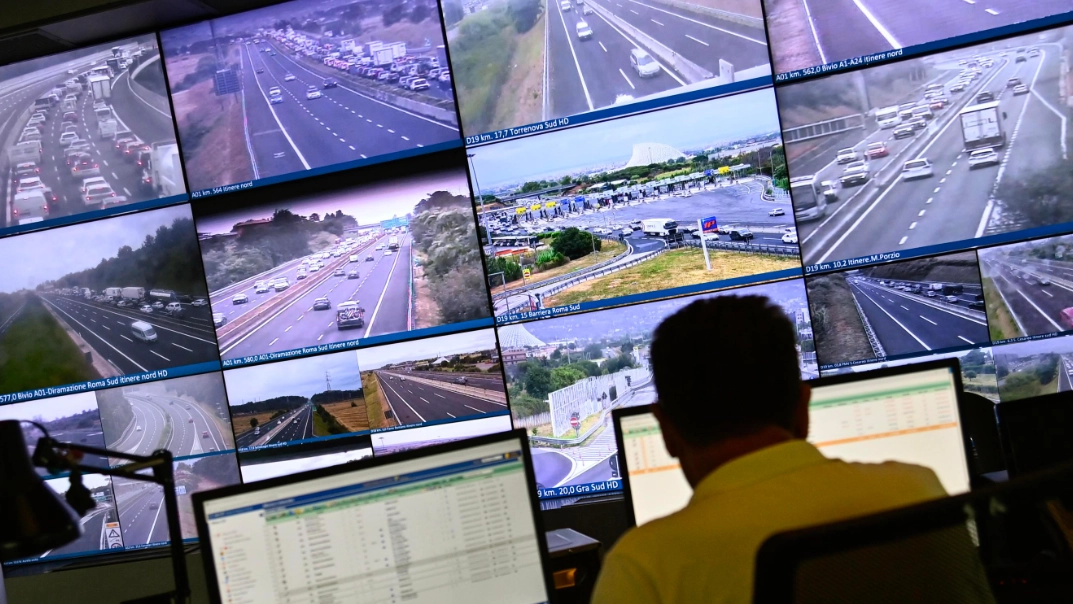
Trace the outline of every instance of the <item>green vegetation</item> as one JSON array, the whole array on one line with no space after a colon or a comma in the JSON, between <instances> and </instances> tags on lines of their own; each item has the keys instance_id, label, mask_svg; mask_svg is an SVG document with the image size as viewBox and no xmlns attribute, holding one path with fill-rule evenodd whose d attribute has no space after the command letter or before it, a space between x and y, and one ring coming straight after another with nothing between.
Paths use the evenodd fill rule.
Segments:
<instances>
[{"instance_id":1,"label":"green vegetation","mask_svg":"<svg viewBox=\"0 0 1073 604\"><path fill-rule=\"evenodd\" d=\"M108 447L114 446L124 432L135 421L132 407L120 388L99 390L95 393L103 432L112 439L107 442Z\"/></svg>"},{"instance_id":2,"label":"green vegetation","mask_svg":"<svg viewBox=\"0 0 1073 604\"><path fill-rule=\"evenodd\" d=\"M574 227L570 227L562 231L558 232L551 243L551 249L570 259L574 260L591 253L600 251L602 247L602 241L594 235Z\"/></svg>"},{"instance_id":3,"label":"green vegetation","mask_svg":"<svg viewBox=\"0 0 1073 604\"><path fill-rule=\"evenodd\" d=\"M580 350L571 344L557 348L547 359L532 359L513 368L508 393L512 411L518 417L526 417L549 411L547 400L549 393L569 386L585 378L611 374L637 366L631 354L633 346L629 339L615 341L610 340L603 344L593 343ZM602 358L606 348L616 353L608 359Z\"/></svg>"},{"instance_id":4,"label":"green vegetation","mask_svg":"<svg viewBox=\"0 0 1073 604\"><path fill-rule=\"evenodd\" d=\"M981 279L976 253L971 251L938 257L919 259L861 269L861 275L877 279L886 279L964 283L979 283Z\"/></svg>"},{"instance_id":5,"label":"green vegetation","mask_svg":"<svg viewBox=\"0 0 1073 604\"><path fill-rule=\"evenodd\" d=\"M985 276L982 280L984 298L986 302L986 311L988 322L990 340L997 341L1021 336L1021 331L994 283L993 279Z\"/></svg>"},{"instance_id":6,"label":"green vegetation","mask_svg":"<svg viewBox=\"0 0 1073 604\"><path fill-rule=\"evenodd\" d=\"M1043 395L1057 392L1058 384L1058 371L1060 360L1060 356L1056 354L1045 354L1029 366L1007 374L1003 376L1004 370L998 371L1001 378L998 386L1001 399L1004 403L1011 401Z\"/></svg>"},{"instance_id":7,"label":"green vegetation","mask_svg":"<svg viewBox=\"0 0 1073 604\"><path fill-rule=\"evenodd\" d=\"M261 401L251 402L240 405L233 405L231 408L232 415L247 415L256 414L273 413L272 419L287 412L298 408L306 403L308 399L302 396L280 396ZM255 423L250 427L256 427Z\"/></svg>"},{"instance_id":8,"label":"green vegetation","mask_svg":"<svg viewBox=\"0 0 1073 604\"><path fill-rule=\"evenodd\" d=\"M1003 200L1007 207L1026 221L1028 226L1039 226L1073 221L1073 209L1068 202L1069 191L1073 189L1073 173L1068 162L1054 161L1048 166L1037 166L1035 170L1026 177L1016 178L1008 178L1001 183L997 197ZM1053 248L1058 242L1041 244L1040 249L1033 249L1032 255L1043 258L1055 258L1054 254L1046 255L1046 248Z\"/></svg>"},{"instance_id":9,"label":"green vegetation","mask_svg":"<svg viewBox=\"0 0 1073 604\"><path fill-rule=\"evenodd\" d=\"M979 349L975 349L959 358L962 374L964 389L997 401L999 392L995 366L990 352Z\"/></svg>"},{"instance_id":10,"label":"green vegetation","mask_svg":"<svg viewBox=\"0 0 1073 604\"><path fill-rule=\"evenodd\" d=\"M314 435L319 436L350 433L351 431L340 423L321 405L316 405L314 416Z\"/></svg>"},{"instance_id":11,"label":"green vegetation","mask_svg":"<svg viewBox=\"0 0 1073 604\"><path fill-rule=\"evenodd\" d=\"M821 343L818 353L818 360L821 365L863 359L873 358L875 354L868 340L862 320L853 301L853 296L843 274L828 274L811 277L808 281L808 294L810 305L811 324L813 328L815 340Z\"/></svg>"},{"instance_id":12,"label":"green vegetation","mask_svg":"<svg viewBox=\"0 0 1073 604\"><path fill-rule=\"evenodd\" d=\"M428 259L423 267L432 298L437 306L443 323L461 322L490 316L480 254L480 248L473 226L471 203L469 196L455 195L445 191L436 191L416 205L410 224L414 248Z\"/></svg>"},{"instance_id":13,"label":"green vegetation","mask_svg":"<svg viewBox=\"0 0 1073 604\"><path fill-rule=\"evenodd\" d=\"M96 379L101 377L61 326L46 309L40 299L28 294L25 305L0 338L0 391L13 392Z\"/></svg>"},{"instance_id":14,"label":"green vegetation","mask_svg":"<svg viewBox=\"0 0 1073 604\"><path fill-rule=\"evenodd\" d=\"M101 260L97 266L66 275L54 281L47 281L37 286L39 291L70 287L85 287L98 291L108 287L144 287L147 291L152 288L171 289L192 295L205 292L204 272L198 259L199 251L196 231L192 218L178 218L169 226L163 225L158 228L155 235L147 234L141 245L136 250L126 245L120 247L114 257Z\"/></svg>"},{"instance_id":15,"label":"green vegetation","mask_svg":"<svg viewBox=\"0 0 1073 604\"><path fill-rule=\"evenodd\" d=\"M386 406L381 400L379 385L376 377L373 372L367 372L362 374L363 393L370 427L375 428L397 425L397 420L388 420L385 416L384 410Z\"/></svg>"}]
</instances>

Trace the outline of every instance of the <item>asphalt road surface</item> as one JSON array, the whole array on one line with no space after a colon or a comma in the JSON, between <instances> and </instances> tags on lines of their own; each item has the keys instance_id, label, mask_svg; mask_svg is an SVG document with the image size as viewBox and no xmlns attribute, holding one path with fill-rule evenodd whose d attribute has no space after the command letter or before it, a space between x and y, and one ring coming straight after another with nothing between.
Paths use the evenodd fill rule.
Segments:
<instances>
[{"instance_id":1,"label":"asphalt road surface","mask_svg":"<svg viewBox=\"0 0 1073 604\"><path fill-rule=\"evenodd\" d=\"M259 427L257 433L252 429L248 429L244 432L236 436L236 443L239 448L243 448L304 440L313 438L313 405L308 403L287 413L282 417L274 419Z\"/></svg>"},{"instance_id":2,"label":"asphalt road surface","mask_svg":"<svg viewBox=\"0 0 1073 604\"><path fill-rule=\"evenodd\" d=\"M289 55L284 47L275 47L276 55L258 50L270 46L245 43L242 62L243 94L247 140L257 178L288 174L314 168L363 159L383 154L413 149L457 139L459 135L457 128L364 95L342 85L327 89L322 86L325 77L311 71ZM271 105L269 91L273 86L281 89L283 103ZM307 98L308 86L315 86L322 97L311 99Z\"/></svg>"},{"instance_id":3,"label":"asphalt road surface","mask_svg":"<svg viewBox=\"0 0 1073 604\"><path fill-rule=\"evenodd\" d=\"M47 551L40 556L41 558L96 551L106 549L106 543L102 536L102 530L105 522L110 521L109 517L115 515L115 509L110 502L106 505L101 505L89 511L79 521L82 528L82 534L75 540L57 548Z\"/></svg>"},{"instance_id":4,"label":"asphalt road surface","mask_svg":"<svg viewBox=\"0 0 1073 604\"><path fill-rule=\"evenodd\" d=\"M1002 259L985 259L988 272L1004 303L1014 317L1014 321L1022 332L1011 336L1039 335L1069 330L1069 326L1062 320L1062 311L1073 307L1073 289L1068 285L1058 282L1057 279L1071 279L1070 269L1058 266L1047 266L1033 262L1021 264ZM1043 279L1050 283L1043 286Z\"/></svg>"},{"instance_id":5,"label":"asphalt road surface","mask_svg":"<svg viewBox=\"0 0 1073 604\"><path fill-rule=\"evenodd\" d=\"M399 249L390 255L386 255L389 236L384 236L365 249L329 259L321 271L308 273L308 280L323 281L296 299L285 304L282 309L264 313L252 330L244 329L222 337L220 347L223 358L228 359L406 331L410 329L411 241L409 234L399 235ZM225 288L210 300L214 312L222 313L231 323L269 301L290 291L255 293L255 281L286 277L293 288L304 285L305 280L297 280L299 261L290 261L236 287ZM353 300L366 310L364 327L340 329L335 325L337 304ZM333 306L327 310L313 310L313 301L320 297L327 297ZM333 275L336 268L359 271L360 278L355 279ZM247 294L249 303L233 304L232 297L239 293ZM359 255L359 262L348 262L351 254ZM385 244L385 250L374 249L379 244Z\"/></svg>"},{"instance_id":6,"label":"asphalt road surface","mask_svg":"<svg viewBox=\"0 0 1073 604\"><path fill-rule=\"evenodd\" d=\"M136 373L176 367L218 359L218 351L211 325L197 315L200 309L191 309L185 318L173 318L156 312L147 314L131 308L121 308L85 300L77 297L54 294L41 294L43 301L88 343L97 352L125 374ZM134 338L130 326L135 321L144 321L154 326L158 338L156 342L148 343Z\"/></svg>"},{"instance_id":7,"label":"asphalt road surface","mask_svg":"<svg viewBox=\"0 0 1073 604\"><path fill-rule=\"evenodd\" d=\"M456 383L455 380L460 376L465 376L467 380L466 385L493 391L506 392L506 387L501 373L495 372L488 374L465 372L451 372L443 373L432 371L424 371L402 374L404 375L418 377L426 379L451 383Z\"/></svg>"},{"instance_id":8,"label":"asphalt road surface","mask_svg":"<svg viewBox=\"0 0 1073 604\"><path fill-rule=\"evenodd\" d=\"M163 491L160 486L140 482L114 480L117 504L125 547L129 547L155 543L167 542L169 538Z\"/></svg>"},{"instance_id":9,"label":"asphalt road surface","mask_svg":"<svg viewBox=\"0 0 1073 604\"><path fill-rule=\"evenodd\" d=\"M1058 366L1059 378L1058 392L1064 392L1073 390L1073 378L1071 378L1070 373L1073 372L1073 362L1066 355L1062 355Z\"/></svg>"},{"instance_id":10,"label":"asphalt road surface","mask_svg":"<svg viewBox=\"0 0 1073 604\"><path fill-rule=\"evenodd\" d=\"M212 419L213 412L208 406L167 395L134 391L126 391L124 395L134 414L134 419L123 434L117 436L114 443L110 443L109 448L138 455L147 455L160 448L166 448L176 457L200 454L206 452L232 449L231 435L221 431L216 421ZM166 442L162 442L164 434L168 434Z\"/></svg>"},{"instance_id":11,"label":"asphalt road surface","mask_svg":"<svg viewBox=\"0 0 1073 604\"><path fill-rule=\"evenodd\" d=\"M828 205L825 218L800 224L803 260L806 265L955 241L1021 228L998 221L992 199L997 183L1025 178L1062 160L1065 151L1060 134L1067 111L1059 108L1058 74L1061 66L1056 45L1042 44L1040 56L1015 63L1016 48L1009 49L1005 58L996 51L984 54L996 62L961 93L951 93L948 87L956 81L961 67L953 60L937 65L945 72L933 82L945 84L951 104L939 111L927 127L910 138L895 141L892 129L880 129L872 122L857 141L845 141L863 155L867 143L886 142L890 155L869 162L873 178L863 186L839 187L839 201ZM970 169L957 114L963 107L974 104L976 93L986 90L996 93L1000 111L1008 116L1002 122L1008 141L998 152L1002 164ZM844 167L834 162L835 148L823 154L790 161L791 175L819 174L821 180L838 181ZM883 185L886 175L898 172L906 159L928 158L933 167L934 176L907 181L896 178ZM1029 94L1014 95L1006 82L1015 76L1031 88ZM844 86L848 81L837 77L826 80L832 86ZM914 96L904 101L920 101L925 82ZM782 93L789 98L794 93L791 86Z\"/></svg>"},{"instance_id":12,"label":"asphalt road surface","mask_svg":"<svg viewBox=\"0 0 1073 604\"><path fill-rule=\"evenodd\" d=\"M451 419L498 411L507 410L506 404L486 400L472 395L454 391L431 384L418 382L406 373L379 370L374 372L381 386L381 392L400 425L424 423L429 421Z\"/></svg>"},{"instance_id":13,"label":"asphalt road surface","mask_svg":"<svg viewBox=\"0 0 1073 604\"><path fill-rule=\"evenodd\" d=\"M826 0L819 2L809 2L809 30L814 33L812 41L824 64L973 33L1068 11L1072 8L1066 0L990 0L986 2L937 2L933 0ZM783 65L777 43L774 49L776 66L781 71L805 67L805 65Z\"/></svg>"},{"instance_id":14,"label":"asphalt road surface","mask_svg":"<svg viewBox=\"0 0 1073 604\"><path fill-rule=\"evenodd\" d=\"M981 343L989 342L987 321L980 312L980 317L944 308L942 303L920 295L893 290L865 280L850 279L851 291L888 356L928 351L933 351Z\"/></svg>"},{"instance_id":15,"label":"asphalt road surface","mask_svg":"<svg viewBox=\"0 0 1073 604\"><path fill-rule=\"evenodd\" d=\"M632 35L595 10L592 14L583 15L584 4L577 4L565 12L558 0L550 0L546 34L550 117L574 115L678 88L690 82L660 61L662 69L655 76L643 77L631 66L630 54L634 48L644 49ZM613 14L683 57L718 75L720 59L728 61L739 70L769 64L766 37L758 30L667 5L635 0L589 0L591 4ZM593 35L585 40L578 38L576 26L582 19L590 26Z\"/></svg>"},{"instance_id":16,"label":"asphalt road surface","mask_svg":"<svg viewBox=\"0 0 1073 604\"><path fill-rule=\"evenodd\" d=\"M100 139L91 91L82 91L77 102L75 124L78 136L89 143L88 152L94 160L100 173L116 194L116 201L104 206L100 203L86 204L81 191L82 179L91 175L73 174L64 157L65 146L59 142L65 112L60 103L46 111L48 120L40 125L42 149L39 176L55 198L50 204L49 215L54 218L156 198L156 194L150 186L142 184L142 169L132 157L116 150L112 139ZM128 71L124 70L111 80L111 107L120 124L141 140L150 143L176 139L171 115L158 107L167 105L166 98L146 98L147 90L136 93L130 84ZM14 143L30 116L34 101L53 87L73 77L66 70L73 69L80 72L90 67L90 58L43 69L24 85L8 89L0 99L0 141ZM5 148L0 158L0 173L8 177L0 180L0 191L4 204L0 226L15 225L12 209L14 172ZM155 68L145 68L139 77L161 77Z\"/></svg>"}]
</instances>

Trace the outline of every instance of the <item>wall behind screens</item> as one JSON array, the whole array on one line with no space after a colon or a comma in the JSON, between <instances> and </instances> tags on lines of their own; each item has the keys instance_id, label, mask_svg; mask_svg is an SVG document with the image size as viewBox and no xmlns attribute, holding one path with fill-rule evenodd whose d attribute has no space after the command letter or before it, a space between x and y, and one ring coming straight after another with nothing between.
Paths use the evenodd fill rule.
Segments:
<instances>
[{"instance_id":1,"label":"wall behind screens","mask_svg":"<svg viewBox=\"0 0 1073 604\"><path fill-rule=\"evenodd\" d=\"M2 197L0 302L0 417L41 422L55 438L137 453L166 447L175 455L183 538L194 539L190 493L520 427L529 433L540 497L549 508L619 491L611 409L654 401L648 346L652 329L665 317L697 298L744 293L770 296L796 325L802 378L957 355L966 388L1002 403L1072 388L1073 275L1067 123L1072 14L1064 2L1035 2L1018 10L974 4L888 8L868 0L833 8L802 0L583 1L366 3L294 1L0 68L0 193ZM84 480L100 504L85 517L83 538L42 556L43 561L164 545L168 536L160 489L93 473ZM62 493L67 477L47 475L46 484Z\"/></svg>"}]
</instances>

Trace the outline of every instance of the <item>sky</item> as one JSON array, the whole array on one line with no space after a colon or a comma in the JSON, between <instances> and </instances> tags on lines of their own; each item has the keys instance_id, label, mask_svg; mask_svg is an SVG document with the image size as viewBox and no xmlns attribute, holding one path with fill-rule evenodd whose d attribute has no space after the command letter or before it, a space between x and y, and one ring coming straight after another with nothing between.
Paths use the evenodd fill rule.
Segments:
<instances>
[{"instance_id":1,"label":"sky","mask_svg":"<svg viewBox=\"0 0 1073 604\"><path fill-rule=\"evenodd\" d=\"M308 357L225 371L224 376L230 406L234 406L281 396L303 396L308 397L326 390L326 372L330 372L332 390L361 390L360 375L354 351L337 353Z\"/></svg>"},{"instance_id":2,"label":"sky","mask_svg":"<svg viewBox=\"0 0 1073 604\"><path fill-rule=\"evenodd\" d=\"M83 474L82 481L85 487L91 490L104 486L110 485L110 477L100 474ZM46 480L46 484L59 494L65 494L70 487L70 481L68 477Z\"/></svg>"},{"instance_id":3,"label":"sky","mask_svg":"<svg viewBox=\"0 0 1073 604\"><path fill-rule=\"evenodd\" d=\"M377 369L389 364L407 361L432 360L446 355L492 350L497 346L494 329L461 333L358 350L358 365L362 371Z\"/></svg>"},{"instance_id":4,"label":"sky","mask_svg":"<svg viewBox=\"0 0 1073 604\"><path fill-rule=\"evenodd\" d=\"M251 219L270 218L277 209L289 209L294 213L307 216L313 213L324 214L342 209L345 214L352 216L362 225L370 224L412 212L416 204L433 192L443 190L456 194L470 195L465 174L461 169L418 175L404 179L348 188L343 190L290 200L270 201L261 206L198 218L197 229L200 233L226 233L231 231L234 224Z\"/></svg>"},{"instance_id":5,"label":"sky","mask_svg":"<svg viewBox=\"0 0 1073 604\"><path fill-rule=\"evenodd\" d=\"M473 166L478 183L485 188L494 188L521 181L561 176L570 173L594 171L612 164L620 165L629 161L635 143L664 143L681 150L714 146L768 133L778 133L780 129L774 94L771 88L748 93L542 134L471 149Z\"/></svg>"},{"instance_id":6,"label":"sky","mask_svg":"<svg viewBox=\"0 0 1073 604\"><path fill-rule=\"evenodd\" d=\"M502 415L493 417L483 418L411 429L384 432L371 435L373 442L374 450L379 447L426 441L432 441L444 439L457 439L474 437L512 429L509 415Z\"/></svg>"},{"instance_id":7,"label":"sky","mask_svg":"<svg viewBox=\"0 0 1073 604\"><path fill-rule=\"evenodd\" d=\"M284 461L256 464L241 465L241 474L244 482L252 482L340 464L371 457L373 452L370 446L351 450Z\"/></svg>"},{"instance_id":8,"label":"sky","mask_svg":"<svg viewBox=\"0 0 1073 604\"><path fill-rule=\"evenodd\" d=\"M95 395L90 391L62 396L0 406L0 420L33 420L42 419L46 422L82 413L88 410L97 411L97 404Z\"/></svg>"},{"instance_id":9,"label":"sky","mask_svg":"<svg viewBox=\"0 0 1073 604\"><path fill-rule=\"evenodd\" d=\"M171 225L176 219L192 217L188 205L181 205L146 212L124 215L97 221L41 231L0 239L0 256L3 260L4 267L0 274L0 291L9 293L24 289L31 289L44 282L57 279L71 273L97 266L102 259L115 257L120 247L128 245L135 249L140 247L147 234L154 234L161 225Z\"/></svg>"}]
</instances>

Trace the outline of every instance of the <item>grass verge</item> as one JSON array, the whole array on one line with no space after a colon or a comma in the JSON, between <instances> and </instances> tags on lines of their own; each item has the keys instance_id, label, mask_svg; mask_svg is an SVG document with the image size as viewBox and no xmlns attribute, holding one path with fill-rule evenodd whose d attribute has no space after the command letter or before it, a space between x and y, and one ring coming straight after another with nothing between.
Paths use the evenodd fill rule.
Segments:
<instances>
[{"instance_id":1,"label":"grass verge","mask_svg":"<svg viewBox=\"0 0 1073 604\"><path fill-rule=\"evenodd\" d=\"M712 267L711 271L706 270L702 251L696 247L670 251L638 265L598 278L583 282L544 299L547 307L587 302L684 286L716 282L728 279L771 272L801 266L797 257L718 251L709 251Z\"/></svg>"},{"instance_id":2,"label":"grass verge","mask_svg":"<svg viewBox=\"0 0 1073 604\"><path fill-rule=\"evenodd\" d=\"M518 37L515 51L508 61L508 75L501 91L511 91L511 94L497 94L492 124L526 124L540 121L543 117L543 80L545 19L546 13L539 18L531 29Z\"/></svg>"},{"instance_id":3,"label":"grass verge","mask_svg":"<svg viewBox=\"0 0 1073 604\"><path fill-rule=\"evenodd\" d=\"M806 282L810 305L811 321L819 353L818 358L821 365L864 359L874 358L875 354L868 339L863 322L853 300L853 295L843 274L829 274L809 278Z\"/></svg>"},{"instance_id":4,"label":"grass verge","mask_svg":"<svg viewBox=\"0 0 1073 604\"><path fill-rule=\"evenodd\" d=\"M989 277L983 277L982 282L984 299L986 300L986 312L990 337L992 341L1004 340L1022 335L1012 314L994 283L993 279Z\"/></svg>"},{"instance_id":5,"label":"grass verge","mask_svg":"<svg viewBox=\"0 0 1073 604\"><path fill-rule=\"evenodd\" d=\"M589 254L566 264L536 273L530 278L525 280L526 284L538 283L567 274L581 271L601 262L614 258L626 250L625 244L604 240L600 251ZM522 280L518 279L507 283L505 288L510 289L523 286Z\"/></svg>"},{"instance_id":6,"label":"grass verge","mask_svg":"<svg viewBox=\"0 0 1073 604\"><path fill-rule=\"evenodd\" d=\"M1057 374L1046 384L1042 384L1034 368L1013 372L1006 376L999 388L1000 397L1003 403L1049 394L1057 393L1059 378Z\"/></svg>"},{"instance_id":7,"label":"grass verge","mask_svg":"<svg viewBox=\"0 0 1073 604\"><path fill-rule=\"evenodd\" d=\"M0 389L4 392L15 392L61 384L80 382L101 377L60 325L43 306L39 298L30 295L24 308L0 337Z\"/></svg>"},{"instance_id":8,"label":"grass verge","mask_svg":"<svg viewBox=\"0 0 1073 604\"><path fill-rule=\"evenodd\" d=\"M367 430L369 429L368 409L364 401L360 398L356 398L332 403L328 403L321 405L329 415L349 432L355 432Z\"/></svg>"},{"instance_id":9,"label":"grass verge","mask_svg":"<svg viewBox=\"0 0 1073 604\"><path fill-rule=\"evenodd\" d=\"M380 395L380 386L374 372L367 372L362 374L362 383L364 401L370 429L375 428L391 427L398 424L397 419L388 419L386 412L390 410L386 402Z\"/></svg>"}]
</instances>

